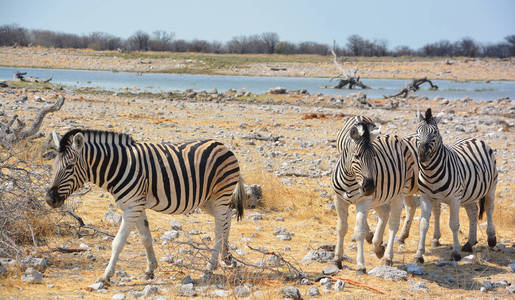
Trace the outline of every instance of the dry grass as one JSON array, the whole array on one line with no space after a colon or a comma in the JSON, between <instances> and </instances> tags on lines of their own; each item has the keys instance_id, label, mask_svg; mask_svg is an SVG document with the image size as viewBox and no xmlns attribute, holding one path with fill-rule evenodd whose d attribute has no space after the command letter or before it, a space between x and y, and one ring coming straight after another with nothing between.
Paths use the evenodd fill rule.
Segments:
<instances>
[{"instance_id":1,"label":"dry grass","mask_svg":"<svg viewBox=\"0 0 515 300\"><path fill-rule=\"evenodd\" d=\"M276 135L282 134L281 143L291 143L293 137L302 136L305 129L311 129L309 134L324 140L334 139L341 121L336 118L302 118L312 113L312 108L286 109L280 112L266 111L259 105L247 105L237 114L233 113L241 103L228 102L216 107L209 104L185 103L185 108L177 109L174 102L143 96L134 97L129 95L118 97L87 93L80 93L69 97L62 111L57 112L45 125L45 130L70 126L72 119L84 127L103 129L112 124L111 130L131 133L136 140L158 141L162 139L176 141L194 138L204 138L219 131L237 132L240 123L247 123L245 132L259 132ZM263 192L263 206L253 210L246 210L245 215L255 210L263 213L263 220L258 222L245 218L240 222L233 222L229 239L231 244L246 252L245 260L254 263L264 256L244 247L248 244L254 247L265 246L269 250L278 252L309 275L319 274L326 264L315 263L305 264L299 262L310 249L336 242L336 212L325 209L325 204L333 199L320 195L324 192L332 195L329 176L317 178L278 177L264 168L264 159L255 148L263 143L256 141L257 146L249 146L240 137L244 134L235 134L234 139L228 136L222 141L231 146L239 158L245 182L261 184ZM64 298L109 299L116 293L142 289L148 283L142 279L146 258L137 234L130 234L129 243L122 252L117 268L137 277L126 286L113 285L106 294L86 292L86 287L101 275L110 256L110 240L104 240L102 235L89 235L79 239L74 236L76 232L70 229L68 233L47 237L46 243L37 249L39 255L49 255L54 264L45 272L44 285L31 285L21 282L18 275L0 280L1 298L50 298L57 296ZM355 250L349 248L355 220L355 209L352 205L349 212L349 231L345 239L345 252L352 260L338 276L362 282L385 291L385 296L362 287L347 285L344 291L327 293L323 297L356 299L371 298L447 298L480 297L479 284L486 280L513 280L506 263L511 257L501 252L489 250L487 246L485 227L479 226L479 242L475 249L478 261L470 263L460 263L458 268L436 266L437 261L450 257L451 234L448 225L448 209L443 205L441 221L443 247L433 248L429 246L433 228L431 223L424 269L426 273L454 276L458 281L452 284L424 275L409 278L427 283L430 293L412 292L408 282L392 282L365 275L355 276ZM182 223L184 232L199 229L206 235L213 236L213 217L203 214L170 216L149 211L150 228L156 241L154 245L158 259L168 253L176 253L182 246L174 244L161 246L159 236L169 229L169 220L173 218ZM262 292L255 299L274 299L280 297L276 289L284 285L295 284L305 296L309 287L292 282L284 283L282 277L258 274L252 269L244 268L240 270L222 269L214 273L229 289L242 282L252 283ZM498 241L506 244L514 241L515 215L512 208L515 187L503 174L499 183L494 218ZM66 202L77 207L76 212L88 223L113 233L118 229L100 220L113 199L101 196L106 193L95 187L84 196L73 196ZM201 272L160 262L155 281L163 294L175 300L178 282L186 275L199 280ZM404 249L395 249L394 266L412 262L418 238L418 222L415 221ZM91 246L95 261L89 260L85 254L50 254L51 248L61 245L77 247L81 242ZM281 152L335 156L330 147L319 149L292 147L287 149L279 147ZM381 117L387 122L398 116L397 122L412 118L413 106L409 110L390 112ZM375 256L371 245L365 244L366 265L369 270L382 263ZM294 233L292 241L279 241L272 233L279 225ZM460 241L465 241L469 223L463 209L460 214ZM503 140L496 140L491 142L496 149L515 150ZM81 109L86 107L96 113L85 119ZM487 295L498 297L507 296L502 289ZM267 97L279 102L287 101L288 97ZM362 112L348 108L344 113L350 115ZM30 149L24 158L28 159L38 149ZM159 119L176 125L171 128L160 123ZM514 137L514 132L507 132L508 141ZM369 217L370 225L375 227L376 221ZM207 286L207 296L214 287ZM103 246L108 250L99 250L95 246ZM276 217L283 217L286 221L277 221ZM25 116L30 117L32 112L27 111ZM36 157L33 161L44 163ZM29 100L34 96L28 91ZM437 103L422 103L429 106ZM55 284L53 289L46 284ZM136 103L129 102L136 97ZM468 109L456 112L466 113ZM408 131L414 128L401 128Z\"/></svg>"}]
</instances>

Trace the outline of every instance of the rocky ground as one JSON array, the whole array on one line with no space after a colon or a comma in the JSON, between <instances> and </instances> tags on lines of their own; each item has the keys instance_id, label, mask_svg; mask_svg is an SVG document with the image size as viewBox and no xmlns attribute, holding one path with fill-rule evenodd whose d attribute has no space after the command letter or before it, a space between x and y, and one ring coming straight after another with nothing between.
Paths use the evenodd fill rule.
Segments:
<instances>
[{"instance_id":1,"label":"rocky ground","mask_svg":"<svg viewBox=\"0 0 515 300\"><path fill-rule=\"evenodd\" d=\"M178 297L249 297L256 299L287 297L295 299L315 297L324 298L442 298L496 298L513 297L515 264L515 175L513 162L515 158L515 104L506 98L493 101L431 99L416 97L390 100L370 99L359 93L343 98L293 92L277 95L257 95L235 91L223 93L196 91L155 94L121 94L89 89L80 90L49 85L7 83L10 87L0 89L0 120L16 114L29 121L42 106L52 103L61 95L66 98L63 108L46 119L42 129L46 134L55 129L62 134L73 128L90 128L129 133L138 141L171 142L196 139L215 138L227 144L237 155L247 184L259 184L262 191L261 203L256 208L246 210L244 220L232 224L230 239L231 251L235 257L252 266L225 267L206 278L200 270L203 265L202 253L190 245L212 245L214 219L201 212L186 216L171 216L148 212L155 248L160 264L155 279L148 281L142 279L146 261L137 233L133 232L120 258L112 284L107 287L92 285L104 269L110 256L111 239L103 234L88 234L79 238L71 231L48 237L45 245L36 249L27 246L27 253L32 255L19 271L7 260L1 260L0 281L0 298L125 299L144 297L159 299L174 299ZM394 268L383 268L369 244L365 246L368 275L355 275L355 245L351 240L355 209L350 209L349 232L345 239L345 252L351 259L342 271L332 270L329 263L336 238L336 219L329 176L337 160L335 137L346 117L361 114L371 116L381 125L383 133L407 134L415 131L415 113L429 107L444 114L440 129L447 143L466 136L483 138L496 149L499 177L494 218L499 244L493 249L487 249L485 222L480 224L475 252L459 263L448 262L450 255L451 234L447 224L449 210L444 205L442 213L442 246L434 248L428 246L425 265L412 265L418 234L417 221L405 245L395 247ZM73 196L67 202L88 223L113 234L118 230L116 210L109 209L112 197L95 187L82 189L85 194ZM309 275L309 279L290 278L286 262ZM462 209L460 239L464 243L468 229L466 214ZM75 253L51 252L56 247L83 249ZM377 217L371 212L370 225L375 226Z\"/></svg>"},{"instance_id":2,"label":"rocky ground","mask_svg":"<svg viewBox=\"0 0 515 300\"><path fill-rule=\"evenodd\" d=\"M78 69L116 71L214 74L229 75L262 76L330 77L336 76L339 72L333 63L332 56L304 55L250 55L150 52L122 53L115 51L99 51L75 49L53 49L37 47L0 47L0 66ZM344 69L359 69L358 75L363 78L408 79L426 77L430 79L443 79L463 81L470 80L515 80L514 63L511 59L477 58L436 58L402 57L397 58L387 57L361 58L345 58L341 63Z\"/></svg>"}]
</instances>

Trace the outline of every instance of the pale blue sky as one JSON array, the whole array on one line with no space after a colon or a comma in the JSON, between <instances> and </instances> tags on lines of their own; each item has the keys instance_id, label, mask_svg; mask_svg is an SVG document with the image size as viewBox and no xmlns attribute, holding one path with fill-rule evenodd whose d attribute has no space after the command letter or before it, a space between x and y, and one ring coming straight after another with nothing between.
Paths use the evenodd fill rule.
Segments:
<instances>
[{"instance_id":1,"label":"pale blue sky","mask_svg":"<svg viewBox=\"0 0 515 300\"><path fill-rule=\"evenodd\" d=\"M347 38L354 33L368 39L386 39L390 48L400 45L407 45L413 48L419 48L425 44L443 39L454 41L467 36L484 43L499 42L507 35L515 34L515 0L432 0L426 1L406 0L390 1L354 0L350 1L340 0L322 1L294 0L219 0L209 1L187 0L179 1L135 0L47 0L0 0L0 24L16 23L29 29L46 29L80 34L101 31L125 38L139 29L150 33L157 29L175 32L177 38L189 40L196 38L208 40L229 41L233 36L256 34L269 31L279 33L280 39L294 42L313 41L331 44L333 39L344 46Z\"/></svg>"}]
</instances>

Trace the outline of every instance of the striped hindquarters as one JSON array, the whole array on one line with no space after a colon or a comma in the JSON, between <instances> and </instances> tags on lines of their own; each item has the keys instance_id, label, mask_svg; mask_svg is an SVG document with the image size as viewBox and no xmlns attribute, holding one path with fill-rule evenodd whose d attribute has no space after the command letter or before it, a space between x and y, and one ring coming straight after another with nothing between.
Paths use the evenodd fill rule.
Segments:
<instances>
[{"instance_id":1,"label":"striped hindquarters","mask_svg":"<svg viewBox=\"0 0 515 300\"><path fill-rule=\"evenodd\" d=\"M240 179L239 166L236 157L226 146L219 142L211 140L199 141L180 144L162 144L138 143L136 148L144 154L144 166L146 170L149 188L147 202L147 207L160 212L172 214L188 213L201 206L205 205L207 201L224 201L224 203L217 203L217 205L231 205L231 197Z\"/></svg>"},{"instance_id":2,"label":"striped hindquarters","mask_svg":"<svg viewBox=\"0 0 515 300\"><path fill-rule=\"evenodd\" d=\"M497 173L495 153L492 148L487 145L484 141L473 138L466 138L457 141L450 145L444 145L442 150L438 156L434 158L428 166L424 167L425 171L421 172L420 185L420 190L437 198L445 198L452 194L458 194L461 200L461 205L465 205L483 198L497 182L498 172Z\"/></svg>"}]
</instances>

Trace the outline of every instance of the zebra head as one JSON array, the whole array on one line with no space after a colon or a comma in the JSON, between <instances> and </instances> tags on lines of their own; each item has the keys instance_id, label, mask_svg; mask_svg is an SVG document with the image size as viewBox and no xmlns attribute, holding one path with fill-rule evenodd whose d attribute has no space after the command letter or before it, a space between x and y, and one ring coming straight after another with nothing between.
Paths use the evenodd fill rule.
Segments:
<instances>
[{"instance_id":1,"label":"zebra head","mask_svg":"<svg viewBox=\"0 0 515 300\"><path fill-rule=\"evenodd\" d=\"M47 204L53 208L57 208L62 206L66 198L83 185L86 180L87 174L86 162L81 153L84 145L84 135L78 130L71 130L60 139L54 134L54 142L59 150L54 162L53 171L53 179L51 187L47 190L46 199Z\"/></svg>"},{"instance_id":2,"label":"zebra head","mask_svg":"<svg viewBox=\"0 0 515 300\"><path fill-rule=\"evenodd\" d=\"M429 161L435 154L441 145L442 141L437 124L441 118L432 116L431 108L428 108L425 113L425 115L419 114L419 123L417 127L416 144L418 155L420 162L424 163Z\"/></svg>"},{"instance_id":3,"label":"zebra head","mask_svg":"<svg viewBox=\"0 0 515 300\"><path fill-rule=\"evenodd\" d=\"M350 131L350 136L352 140L347 163L350 166L358 184L362 195L368 196L374 193L375 187L375 175L377 174L376 169L375 158L376 154L373 145L373 141L379 133L379 129L373 124L361 122L353 126Z\"/></svg>"}]
</instances>

